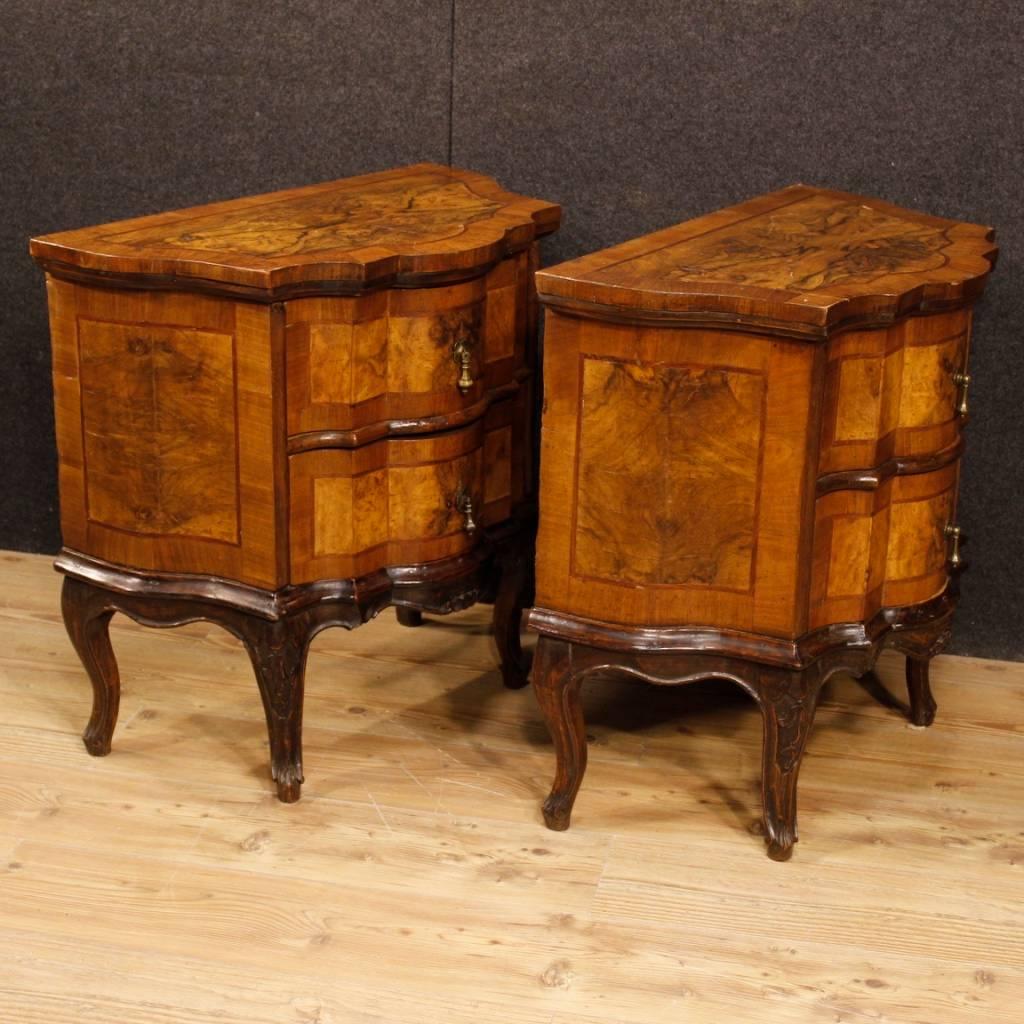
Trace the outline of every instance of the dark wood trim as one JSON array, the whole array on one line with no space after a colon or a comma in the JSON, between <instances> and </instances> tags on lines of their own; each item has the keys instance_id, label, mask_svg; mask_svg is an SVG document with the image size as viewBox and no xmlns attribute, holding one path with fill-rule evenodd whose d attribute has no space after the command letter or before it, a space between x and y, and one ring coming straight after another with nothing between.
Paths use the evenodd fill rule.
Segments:
<instances>
[{"instance_id":1,"label":"dark wood trim","mask_svg":"<svg viewBox=\"0 0 1024 1024\"><path fill-rule=\"evenodd\" d=\"M896 457L888 460L875 469L840 470L823 475L817 479L816 493L819 497L835 490L854 490L873 491L893 476L924 474L941 469L955 462L962 456L965 444L961 434L953 444L935 454Z\"/></svg>"},{"instance_id":2,"label":"dark wood trim","mask_svg":"<svg viewBox=\"0 0 1024 1024\"><path fill-rule=\"evenodd\" d=\"M514 396L521 389L523 381L531 376L532 371L525 367L516 371L512 380L489 390L480 400L455 412L411 419L384 420L349 430L320 430L291 435L288 439L287 448L289 454L321 449L341 448L350 449L388 437L405 437L459 428L475 421L484 415L492 405Z\"/></svg>"},{"instance_id":3,"label":"dark wood trim","mask_svg":"<svg viewBox=\"0 0 1024 1024\"><path fill-rule=\"evenodd\" d=\"M529 612L528 628L542 635L563 641L610 651L641 654L712 654L790 669L805 669L834 650L869 649L891 633L895 645L898 634L949 620L959 596L954 576L945 590L930 601L917 605L882 609L870 621L833 624L811 631L794 640L706 626L638 627L611 624L537 607Z\"/></svg>"},{"instance_id":4,"label":"dark wood trim","mask_svg":"<svg viewBox=\"0 0 1024 1024\"><path fill-rule=\"evenodd\" d=\"M763 830L770 858L787 861L797 840L797 780L822 686L836 673L847 672L862 678L869 675L881 650L890 643L907 655L908 717L917 725L929 725L936 711L928 680L928 661L947 645L954 595L944 594L929 604L906 609L889 609L867 632L859 623L831 627L824 638L811 633L814 656L797 665L776 665L710 646L703 649L646 651L607 648L541 632L533 675L533 687L555 748L556 770L551 790L542 807L546 825L555 830L567 829L587 763L586 728L581 697L582 684L591 674L617 672L657 685L678 685L714 677L733 680L755 699L761 711L764 729L761 782Z\"/></svg>"},{"instance_id":5,"label":"dark wood trim","mask_svg":"<svg viewBox=\"0 0 1024 1024\"><path fill-rule=\"evenodd\" d=\"M336 625L351 630L375 617L390 604L396 605L407 624L417 623L425 610L439 615L460 609L495 593L495 628L505 685L518 688L527 682L518 633L522 607L528 597L523 566L532 562L533 521L528 515L488 531L472 552L426 564L390 568L356 579L333 580L266 591L225 579L128 570L64 548L54 563L64 577L62 605L67 631L93 685L93 710L82 739L93 756L109 754L119 706L120 679L108 632L110 618L118 611L147 626L171 627L202 620L219 624L241 640L250 656L263 702L270 741L272 775L281 801L297 801L303 781L301 739L305 662L310 642L320 631Z\"/></svg>"}]
</instances>

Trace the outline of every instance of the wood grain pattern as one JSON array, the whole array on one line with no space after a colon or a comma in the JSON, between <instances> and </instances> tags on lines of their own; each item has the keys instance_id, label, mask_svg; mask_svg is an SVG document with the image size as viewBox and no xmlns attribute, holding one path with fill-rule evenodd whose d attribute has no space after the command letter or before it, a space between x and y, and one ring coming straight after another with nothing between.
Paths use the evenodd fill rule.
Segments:
<instances>
[{"instance_id":1,"label":"wood grain pattern","mask_svg":"<svg viewBox=\"0 0 1024 1024\"><path fill-rule=\"evenodd\" d=\"M90 521L135 533L171 534L239 544L237 451L238 445L233 336L190 329L104 322L78 318L78 336L87 509Z\"/></svg>"},{"instance_id":2,"label":"wood grain pattern","mask_svg":"<svg viewBox=\"0 0 1024 1024\"><path fill-rule=\"evenodd\" d=\"M529 251L504 259L487 274L472 281L446 287L378 292L358 298L299 299L287 302L288 428L291 435L322 431L399 430L407 420L459 412L494 401L500 390L521 381L525 367L532 366L534 325L527 323L525 314L533 288L529 272ZM458 344L466 347L471 386L460 387L460 364L455 357Z\"/></svg>"},{"instance_id":3,"label":"wood grain pattern","mask_svg":"<svg viewBox=\"0 0 1024 1024\"><path fill-rule=\"evenodd\" d=\"M714 366L645 365L584 357L581 379L579 443L572 570L575 575L626 581L637 584L706 586L745 592L751 589L764 407L765 382L763 375Z\"/></svg>"},{"instance_id":4,"label":"wood grain pattern","mask_svg":"<svg viewBox=\"0 0 1024 1024\"><path fill-rule=\"evenodd\" d=\"M238 640L207 624L152 631L115 616L111 632L127 680L115 755L83 766L77 729L89 711L88 687L58 617L60 581L45 557L3 554L5 600L0 610L0 737L0 942L8 952L0 979L0 1004L17 1024L283 1024L424 1024L424 1006L447 1024L649 1024L769 1021L773 1024L834 1024L834 1019L1018 1024L1023 997L1021 838L1013 824L1024 799L1024 734L1019 726L1024 674L1019 664L944 656L932 663L933 684L944 714L931 730L913 729L851 679L837 675L823 691L801 776L801 838L794 863L783 867L759 855L757 778L762 726L755 702L718 683L643 690L619 676L590 676L583 694L591 741L587 779L568 833L544 831L538 808L554 767L540 712L529 693L494 696L498 684L484 606L405 631L388 616L353 634L328 630L310 648L304 761L317 798L280 806L252 773L266 757L266 734L248 660ZM884 652L878 666L879 685L902 692L903 658Z\"/></svg>"},{"instance_id":5,"label":"wood grain pattern","mask_svg":"<svg viewBox=\"0 0 1024 1024\"><path fill-rule=\"evenodd\" d=\"M811 542L803 511L812 491L807 455L818 430L812 411L818 360L814 349L788 340L769 344L754 335L700 330L665 330L583 321L549 309L545 337L545 409L542 427L541 494L542 513L538 541L538 605L615 623L659 627L689 622L796 637L806 629L806 609L798 599L799 573L794 553ZM622 389L629 401L609 398Z\"/></svg>"},{"instance_id":6,"label":"wood grain pattern","mask_svg":"<svg viewBox=\"0 0 1024 1024\"><path fill-rule=\"evenodd\" d=\"M969 304L979 297L997 254L991 229L929 216L875 199L801 185L795 185L540 272L538 288L547 304L584 315L667 323L740 323L787 335L816 339L846 327L888 322L911 313Z\"/></svg>"},{"instance_id":7,"label":"wood grain pattern","mask_svg":"<svg viewBox=\"0 0 1024 1024\"><path fill-rule=\"evenodd\" d=\"M65 275L86 281L116 274L122 286L173 287L243 295L267 301L304 294L352 294L397 283L425 285L480 276L497 262L528 247L538 237L558 228L560 209L556 205L510 193L484 175L433 164L420 164L384 172L35 238L30 245L31 254L55 276Z\"/></svg>"},{"instance_id":8,"label":"wood grain pattern","mask_svg":"<svg viewBox=\"0 0 1024 1024\"><path fill-rule=\"evenodd\" d=\"M283 355L283 323L279 308L176 293L111 291L51 279L48 283L54 358L53 374L60 469L62 531L66 545L109 561L144 569L209 573L271 588L284 582L288 571L278 552L286 533L282 484L284 471L283 396L274 384Z\"/></svg>"},{"instance_id":9,"label":"wood grain pattern","mask_svg":"<svg viewBox=\"0 0 1024 1024\"><path fill-rule=\"evenodd\" d=\"M810 623L814 628L828 623L868 619L884 606L911 604L929 599L946 585L949 574L949 542L943 530L954 523L959 462L935 472L893 477L873 491L835 491L818 499L816 510L814 567L812 576Z\"/></svg>"},{"instance_id":10,"label":"wood grain pattern","mask_svg":"<svg viewBox=\"0 0 1024 1024\"><path fill-rule=\"evenodd\" d=\"M915 459L942 451L958 443L966 420L959 410L963 389L956 376L967 371L971 315L969 310L909 318L885 330L847 332L829 343L819 473L876 467L891 459Z\"/></svg>"},{"instance_id":11,"label":"wood grain pattern","mask_svg":"<svg viewBox=\"0 0 1024 1024\"><path fill-rule=\"evenodd\" d=\"M292 583L359 576L388 565L415 564L453 556L474 546L479 535L466 529L467 518L455 506L455 496L463 490L473 499L475 524L480 528L495 525L509 518L516 503L523 501L528 485L521 456L517 456L525 410L520 402L504 401L474 425L457 431L418 438L391 438L353 449L325 449L290 456L291 544Z\"/></svg>"}]
</instances>

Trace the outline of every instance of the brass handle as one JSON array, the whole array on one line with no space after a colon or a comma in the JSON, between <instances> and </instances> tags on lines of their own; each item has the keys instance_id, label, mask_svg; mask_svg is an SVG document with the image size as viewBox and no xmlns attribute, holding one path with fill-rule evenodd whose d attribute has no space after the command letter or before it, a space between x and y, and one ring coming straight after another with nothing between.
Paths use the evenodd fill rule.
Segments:
<instances>
[{"instance_id":1,"label":"brass handle","mask_svg":"<svg viewBox=\"0 0 1024 1024\"><path fill-rule=\"evenodd\" d=\"M961 531L959 526L948 523L944 529L944 535L952 540L951 549L949 555L949 565L951 569L956 570L960 568L961 564L960 546L961 542Z\"/></svg>"},{"instance_id":2,"label":"brass handle","mask_svg":"<svg viewBox=\"0 0 1024 1024\"><path fill-rule=\"evenodd\" d=\"M475 510L472 496L464 486L460 486L456 493L449 502L449 506L464 517L463 527L466 533L471 535L476 532L477 526L474 516Z\"/></svg>"},{"instance_id":3,"label":"brass handle","mask_svg":"<svg viewBox=\"0 0 1024 1024\"><path fill-rule=\"evenodd\" d=\"M473 340L470 336L462 335L455 342L453 346L453 359L459 369L459 376L456 384L463 395L470 390L475 383L471 373L471 364Z\"/></svg>"},{"instance_id":4,"label":"brass handle","mask_svg":"<svg viewBox=\"0 0 1024 1024\"><path fill-rule=\"evenodd\" d=\"M971 379L969 375L963 372L956 372L952 378L953 382L960 389L956 407L959 416L966 417L968 413L968 391Z\"/></svg>"}]
</instances>

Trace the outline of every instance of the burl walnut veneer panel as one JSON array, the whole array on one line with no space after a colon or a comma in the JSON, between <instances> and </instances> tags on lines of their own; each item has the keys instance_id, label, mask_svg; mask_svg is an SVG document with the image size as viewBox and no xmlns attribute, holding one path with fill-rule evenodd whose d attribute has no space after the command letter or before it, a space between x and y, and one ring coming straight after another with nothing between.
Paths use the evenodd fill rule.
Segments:
<instances>
[{"instance_id":1,"label":"burl walnut veneer panel","mask_svg":"<svg viewBox=\"0 0 1024 1024\"><path fill-rule=\"evenodd\" d=\"M279 546L286 529L282 484L285 470L284 401L274 382L283 354L283 318L278 308L228 299L160 291L117 291L52 279L48 282L54 360L53 369L60 477L62 530L65 546L111 563L141 569L212 574L272 588L288 581Z\"/></svg>"}]
</instances>

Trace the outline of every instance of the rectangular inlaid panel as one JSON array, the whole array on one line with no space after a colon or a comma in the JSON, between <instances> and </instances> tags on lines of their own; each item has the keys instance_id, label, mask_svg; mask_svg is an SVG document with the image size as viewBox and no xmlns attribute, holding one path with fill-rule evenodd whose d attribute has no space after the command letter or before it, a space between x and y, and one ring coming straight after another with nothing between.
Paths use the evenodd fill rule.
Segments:
<instances>
[{"instance_id":1,"label":"rectangular inlaid panel","mask_svg":"<svg viewBox=\"0 0 1024 1024\"><path fill-rule=\"evenodd\" d=\"M231 335L178 327L78 320L82 422L86 471L86 504L90 521L136 533L171 534L238 543L237 436L233 339Z\"/></svg>"},{"instance_id":2,"label":"rectangular inlaid panel","mask_svg":"<svg viewBox=\"0 0 1024 1024\"><path fill-rule=\"evenodd\" d=\"M383 394L386 390L386 363L387 321L382 317L350 323L319 323L309 325L309 401L316 405L351 404Z\"/></svg>"},{"instance_id":3,"label":"rectangular inlaid panel","mask_svg":"<svg viewBox=\"0 0 1024 1024\"><path fill-rule=\"evenodd\" d=\"M806 578L812 534L813 454L820 425L812 405L815 383L825 368L822 348L729 330L607 323L546 311L540 514L537 548L537 606L586 618L638 626L708 625L792 637L806 630Z\"/></svg>"},{"instance_id":4,"label":"rectangular inlaid panel","mask_svg":"<svg viewBox=\"0 0 1024 1024\"><path fill-rule=\"evenodd\" d=\"M98 289L51 279L47 282L50 306L63 539L67 547L131 569L215 575L261 586L276 586L285 576L284 395L274 387L275 374L283 379L283 316L272 306L166 291Z\"/></svg>"},{"instance_id":5,"label":"rectangular inlaid panel","mask_svg":"<svg viewBox=\"0 0 1024 1024\"><path fill-rule=\"evenodd\" d=\"M747 591L751 588L765 385L761 375L741 370L705 366L645 365L587 357L583 361L573 572L578 575L655 585L702 586Z\"/></svg>"}]
</instances>

